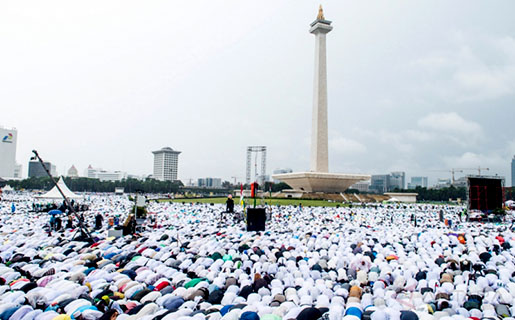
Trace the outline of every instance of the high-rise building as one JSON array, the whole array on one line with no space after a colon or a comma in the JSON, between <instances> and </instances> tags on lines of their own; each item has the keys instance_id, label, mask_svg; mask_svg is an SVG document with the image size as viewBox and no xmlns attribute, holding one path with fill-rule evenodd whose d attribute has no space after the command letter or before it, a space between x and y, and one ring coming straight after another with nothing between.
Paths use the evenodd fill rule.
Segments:
<instances>
[{"instance_id":1,"label":"high-rise building","mask_svg":"<svg viewBox=\"0 0 515 320\"><path fill-rule=\"evenodd\" d=\"M515 187L515 154L514 156L511 163L511 183L512 187Z\"/></svg>"},{"instance_id":2,"label":"high-rise building","mask_svg":"<svg viewBox=\"0 0 515 320\"><path fill-rule=\"evenodd\" d=\"M435 190L436 189L446 188L451 186L451 179L447 178L438 178L436 184L434 186Z\"/></svg>"},{"instance_id":3,"label":"high-rise building","mask_svg":"<svg viewBox=\"0 0 515 320\"><path fill-rule=\"evenodd\" d=\"M178 172L178 155L182 152L176 151L169 147L165 147L161 149L153 152L154 156L154 162L153 175L154 179L162 181L173 181L177 180Z\"/></svg>"},{"instance_id":4,"label":"high-rise building","mask_svg":"<svg viewBox=\"0 0 515 320\"><path fill-rule=\"evenodd\" d=\"M222 186L222 182L221 178L211 178L207 177L209 178L199 178L198 181L197 185L198 187L215 188L221 188Z\"/></svg>"},{"instance_id":5,"label":"high-rise building","mask_svg":"<svg viewBox=\"0 0 515 320\"><path fill-rule=\"evenodd\" d=\"M16 164L15 168L14 177L16 179L21 179L22 177L22 165L20 164Z\"/></svg>"},{"instance_id":6,"label":"high-rise building","mask_svg":"<svg viewBox=\"0 0 515 320\"><path fill-rule=\"evenodd\" d=\"M371 178L369 190L372 192L379 193L389 192L397 190L401 190L405 189L405 172L391 172L390 174L372 175Z\"/></svg>"},{"instance_id":7,"label":"high-rise building","mask_svg":"<svg viewBox=\"0 0 515 320\"><path fill-rule=\"evenodd\" d=\"M45 170L39 161L35 160L31 161L29 161L28 170L28 176L29 178L36 177L46 177L47 175L46 171ZM51 175L53 176L57 176L56 168L55 164L54 166L51 162L44 162L45 167L49 170Z\"/></svg>"},{"instance_id":8,"label":"high-rise building","mask_svg":"<svg viewBox=\"0 0 515 320\"><path fill-rule=\"evenodd\" d=\"M96 178L96 172L102 170L99 168L93 168L91 164L86 168L86 170L84 172L84 176L88 178Z\"/></svg>"},{"instance_id":9,"label":"high-rise building","mask_svg":"<svg viewBox=\"0 0 515 320\"><path fill-rule=\"evenodd\" d=\"M416 177L411 177L411 181L412 182L408 183L408 189L414 189L417 187L427 188L428 186L428 177L425 177L420 176Z\"/></svg>"},{"instance_id":10,"label":"high-rise building","mask_svg":"<svg viewBox=\"0 0 515 320\"><path fill-rule=\"evenodd\" d=\"M359 191L361 193L367 193L369 190L371 183L371 181L361 181L352 185L349 189L355 189Z\"/></svg>"},{"instance_id":11,"label":"high-rise building","mask_svg":"<svg viewBox=\"0 0 515 320\"><path fill-rule=\"evenodd\" d=\"M13 128L12 129L0 127L0 178L15 178L16 162L17 135L17 130Z\"/></svg>"},{"instance_id":12,"label":"high-rise building","mask_svg":"<svg viewBox=\"0 0 515 320\"><path fill-rule=\"evenodd\" d=\"M378 193L383 193L388 191L389 179L390 176L388 174L385 174L381 175L372 175L371 178L371 183L369 189L370 191Z\"/></svg>"},{"instance_id":13,"label":"high-rise building","mask_svg":"<svg viewBox=\"0 0 515 320\"><path fill-rule=\"evenodd\" d=\"M467 187L467 177L462 177L455 179L454 183L451 184L453 187L458 188L462 187L465 188Z\"/></svg>"},{"instance_id":14,"label":"high-rise building","mask_svg":"<svg viewBox=\"0 0 515 320\"><path fill-rule=\"evenodd\" d=\"M279 168L272 171L274 175L280 174L291 173L294 171L292 169L288 168ZM276 183L280 183L280 180L274 179L273 178L273 182Z\"/></svg>"},{"instance_id":15,"label":"high-rise building","mask_svg":"<svg viewBox=\"0 0 515 320\"><path fill-rule=\"evenodd\" d=\"M402 190L405 189L405 172L391 172L389 179L388 190L389 191L393 191L396 189Z\"/></svg>"}]
</instances>

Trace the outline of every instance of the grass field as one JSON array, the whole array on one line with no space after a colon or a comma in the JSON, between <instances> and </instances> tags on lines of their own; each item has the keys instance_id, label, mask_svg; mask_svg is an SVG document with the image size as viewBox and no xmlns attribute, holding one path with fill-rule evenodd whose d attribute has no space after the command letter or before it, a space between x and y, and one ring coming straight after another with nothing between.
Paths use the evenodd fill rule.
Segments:
<instances>
[{"instance_id":1,"label":"grass field","mask_svg":"<svg viewBox=\"0 0 515 320\"><path fill-rule=\"evenodd\" d=\"M343 204L336 202L331 202L323 200L317 200L295 199L284 199L267 198L263 199L256 199L257 205L262 205L266 203L270 205L279 205L283 206L292 205L296 206L300 204L305 207L311 206L334 207L338 205L343 206L347 206ZM223 197L218 198L201 198L179 199L164 199L158 201L167 202L174 202L197 203L208 203L225 204L227 198ZM245 199L246 206L253 205L253 199ZM239 204L239 198L235 196L235 204Z\"/></svg>"},{"instance_id":2,"label":"grass field","mask_svg":"<svg viewBox=\"0 0 515 320\"><path fill-rule=\"evenodd\" d=\"M256 199L257 205L264 205L266 201L266 203L272 205L276 205L287 206L289 205L298 206L300 202L304 207L314 206L312 207L335 207L338 205L341 207L347 207L350 205L337 202L331 202L324 200L317 200L295 199L284 199L266 198L264 199ZM218 197L216 198L200 198L160 199L159 202L174 202L197 203L206 203L225 204L227 199L228 198L222 197ZM455 203L449 202L433 202L429 201L427 202L419 202L431 205L440 205L444 204L455 205ZM246 198L245 200L246 206L253 205L253 200ZM239 203L239 197L234 197L235 204L238 205Z\"/></svg>"}]
</instances>

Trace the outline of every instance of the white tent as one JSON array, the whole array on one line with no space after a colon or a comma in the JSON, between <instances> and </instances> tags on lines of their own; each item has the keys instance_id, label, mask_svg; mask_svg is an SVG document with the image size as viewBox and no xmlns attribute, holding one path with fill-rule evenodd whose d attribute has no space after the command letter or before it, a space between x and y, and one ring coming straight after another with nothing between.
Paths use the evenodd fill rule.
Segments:
<instances>
[{"instance_id":1,"label":"white tent","mask_svg":"<svg viewBox=\"0 0 515 320\"><path fill-rule=\"evenodd\" d=\"M386 202L400 202L400 200L394 197L389 198L391 199L386 200Z\"/></svg>"},{"instance_id":2,"label":"white tent","mask_svg":"<svg viewBox=\"0 0 515 320\"><path fill-rule=\"evenodd\" d=\"M63 178L61 177L57 183L64 194L67 198L74 199L81 198L81 196L74 193L69 189L65 183ZM62 196L56 186L54 186L51 190L44 194L40 196L37 196L37 198L54 199L62 199Z\"/></svg>"},{"instance_id":3,"label":"white tent","mask_svg":"<svg viewBox=\"0 0 515 320\"><path fill-rule=\"evenodd\" d=\"M14 191L14 190L11 186L7 185L4 187L3 187L2 191L5 192L7 192Z\"/></svg>"}]
</instances>

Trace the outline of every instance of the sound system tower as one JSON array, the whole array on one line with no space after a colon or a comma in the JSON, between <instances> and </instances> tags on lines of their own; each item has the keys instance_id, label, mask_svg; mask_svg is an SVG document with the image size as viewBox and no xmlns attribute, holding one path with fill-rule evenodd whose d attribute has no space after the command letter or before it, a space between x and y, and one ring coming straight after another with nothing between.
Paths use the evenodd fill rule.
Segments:
<instances>
[{"instance_id":1,"label":"sound system tower","mask_svg":"<svg viewBox=\"0 0 515 320\"><path fill-rule=\"evenodd\" d=\"M265 208L248 208L247 211L247 231L265 231L266 213Z\"/></svg>"}]
</instances>

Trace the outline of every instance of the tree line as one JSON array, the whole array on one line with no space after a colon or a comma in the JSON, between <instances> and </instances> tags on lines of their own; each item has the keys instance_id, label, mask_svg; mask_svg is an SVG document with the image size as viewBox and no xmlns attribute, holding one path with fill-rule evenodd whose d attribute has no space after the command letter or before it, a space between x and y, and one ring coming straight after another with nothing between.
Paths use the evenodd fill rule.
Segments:
<instances>
[{"instance_id":1,"label":"tree line","mask_svg":"<svg viewBox=\"0 0 515 320\"><path fill-rule=\"evenodd\" d=\"M131 178L120 180L122 181L100 181L99 179L87 178L83 177L75 178L66 177L64 180L69 189L76 192L114 192L116 187L120 187L124 188L124 191L130 193L134 192L155 193L177 193L183 185L181 181L161 181L153 179L140 180ZM11 180L6 183L17 190L21 189L36 190L48 190L53 187L53 183L49 177L34 177L22 180Z\"/></svg>"},{"instance_id":2,"label":"tree line","mask_svg":"<svg viewBox=\"0 0 515 320\"><path fill-rule=\"evenodd\" d=\"M130 178L119 181L101 181L97 179L81 177L77 178L65 177L65 182L71 191L82 192L114 192L116 187L123 187L126 192L130 193L134 192L155 193L173 193L182 192L183 183L179 181L161 181L153 179L140 180ZM405 190L394 190L394 192L413 192L418 193L417 199L420 201L446 201L459 198L465 200L467 196L465 187L458 187L450 186L450 187L438 189L429 189L421 187ZM49 177L33 177L22 180L11 180L3 182L18 190L20 189L37 190L49 190L54 186ZM276 192L292 188L284 183L267 183L258 189L268 192ZM512 188L506 188L505 193L506 199L514 199L514 192ZM226 189L239 189L240 186L232 186L229 184ZM346 193L359 193L359 190L349 190ZM245 189L249 189L249 185L244 185Z\"/></svg>"},{"instance_id":3,"label":"tree line","mask_svg":"<svg viewBox=\"0 0 515 320\"><path fill-rule=\"evenodd\" d=\"M420 201L449 201L449 199L454 199L454 200L459 198L465 201L467 197L467 191L465 187L456 187L452 186L444 188L438 189L429 189L417 186L415 189L403 190L400 192L411 192L418 193L417 200Z\"/></svg>"}]
</instances>

